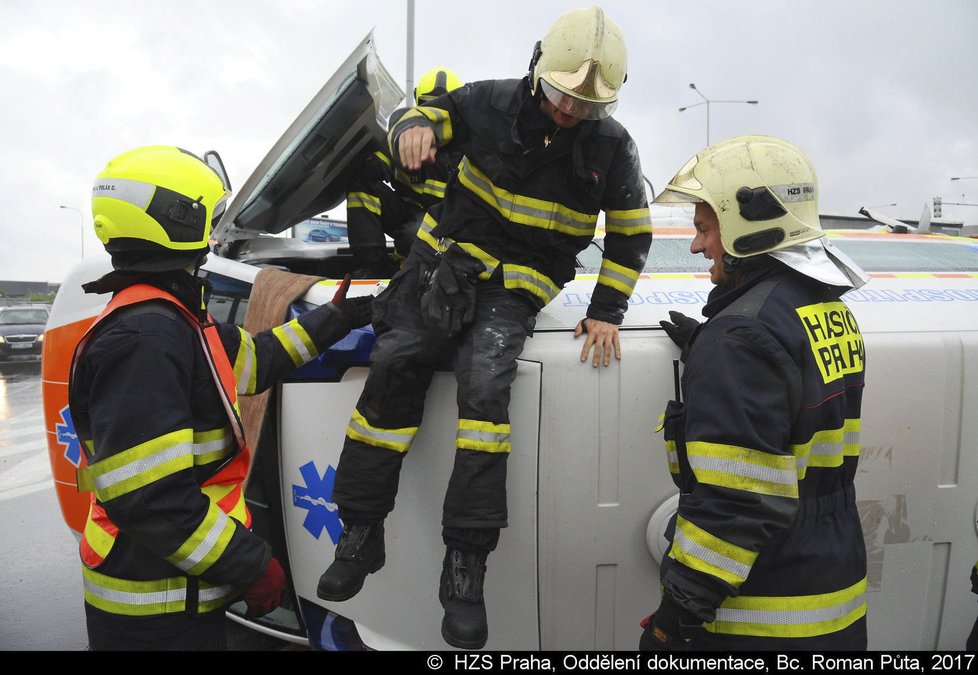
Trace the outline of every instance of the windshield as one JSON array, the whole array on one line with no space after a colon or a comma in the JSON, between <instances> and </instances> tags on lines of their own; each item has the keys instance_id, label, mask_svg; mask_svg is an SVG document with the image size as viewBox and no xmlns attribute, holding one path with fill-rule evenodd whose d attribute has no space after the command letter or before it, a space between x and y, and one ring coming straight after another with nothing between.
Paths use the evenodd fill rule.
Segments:
<instances>
[{"instance_id":1,"label":"windshield","mask_svg":"<svg viewBox=\"0 0 978 675\"><path fill-rule=\"evenodd\" d=\"M832 235L830 241L869 273L923 273L978 272L978 239L972 245L956 240L942 241L938 240L926 241L919 239L846 238ZM690 239L679 237L653 239L644 273L706 273L711 263L701 255L689 253ZM596 240L578 255L578 272L585 274L598 273L601 263L603 241Z\"/></svg>"},{"instance_id":2,"label":"windshield","mask_svg":"<svg viewBox=\"0 0 978 675\"><path fill-rule=\"evenodd\" d=\"M33 324L46 324L48 317L47 311L42 309L9 309L0 311L0 325Z\"/></svg>"}]
</instances>

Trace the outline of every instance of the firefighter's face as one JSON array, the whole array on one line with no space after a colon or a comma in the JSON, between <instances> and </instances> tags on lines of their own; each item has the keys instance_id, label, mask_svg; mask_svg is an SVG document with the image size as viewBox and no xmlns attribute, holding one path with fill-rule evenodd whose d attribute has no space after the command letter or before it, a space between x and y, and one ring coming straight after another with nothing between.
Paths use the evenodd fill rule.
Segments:
<instances>
[{"instance_id":1,"label":"firefighter's face","mask_svg":"<svg viewBox=\"0 0 978 675\"><path fill-rule=\"evenodd\" d=\"M727 280L727 276L724 270L723 256L725 252L721 243L719 223L716 214L710 205L704 202L700 202L695 205L694 225L696 232L691 244L690 249L693 254L702 253L705 258L714 262L709 271L712 284L720 284Z\"/></svg>"},{"instance_id":2,"label":"firefighter's face","mask_svg":"<svg viewBox=\"0 0 978 675\"><path fill-rule=\"evenodd\" d=\"M542 97L540 106L542 111L551 118L558 127L565 128L572 128L582 121L581 118L575 117L566 113L549 101L546 97Z\"/></svg>"}]
</instances>

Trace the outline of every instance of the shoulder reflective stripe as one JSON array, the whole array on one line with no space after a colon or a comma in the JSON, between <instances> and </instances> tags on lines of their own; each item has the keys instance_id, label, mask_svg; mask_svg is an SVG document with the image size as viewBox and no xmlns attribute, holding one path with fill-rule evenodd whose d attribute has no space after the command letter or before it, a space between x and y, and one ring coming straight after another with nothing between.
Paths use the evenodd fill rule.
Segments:
<instances>
[{"instance_id":1,"label":"shoulder reflective stripe","mask_svg":"<svg viewBox=\"0 0 978 675\"><path fill-rule=\"evenodd\" d=\"M382 215L382 205L379 198L364 192L350 192L347 197L347 209L358 208L363 208L379 216Z\"/></svg>"},{"instance_id":2,"label":"shoulder reflective stripe","mask_svg":"<svg viewBox=\"0 0 978 675\"><path fill-rule=\"evenodd\" d=\"M667 457L668 467L671 474L679 474L680 470L678 460L678 454L675 441L667 440L665 443Z\"/></svg>"},{"instance_id":3,"label":"shoulder reflective stripe","mask_svg":"<svg viewBox=\"0 0 978 675\"><path fill-rule=\"evenodd\" d=\"M456 443L458 448L494 453L507 453L511 451L510 435L511 431L510 424L495 424L491 422L467 419L459 419L456 437Z\"/></svg>"},{"instance_id":4,"label":"shoulder reflective stripe","mask_svg":"<svg viewBox=\"0 0 978 675\"><path fill-rule=\"evenodd\" d=\"M606 210L605 229L607 233L618 234L629 236L640 234L650 234L653 230L650 212L648 206L638 209L622 210Z\"/></svg>"},{"instance_id":5,"label":"shoulder reflective stripe","mask_svg":"<svg viewBox=\"0 0 978 675\"><path fill-rule=\"evenodd\" d=\"M798 498L796 459L791 455L776 455L746 448L694 441L687 443L687 457L696 478L699 482L761 494Z\"/></svg>"},{"instance_id":6,"label":"shoulder reflective stripe","mask_svg":"<svg viewBox=\"0 0 978 675\"><path fill-rule=\"evenodd\" d=\"M296 366L301 365L313 359L318 353L314 343L303 327L299 323L297 318L283 325L273 328L273 333L285 349Z\"/></svg>"},{"instance_id":7,"label":"shoulder reflective stripe","mask_svg":"<svg viewBox=\"0 0 978 675\"><path fill-rule=\"evenodd\" d=\"M677 517L675 537L669 555L674 559L690 568L721 579L725 581L736 588L746 579L758 554L729 543L709 533L682 517Z\"/></svg>"},{"instance_id":8,"label":"shoulder reflective stripe","mask_svg":"<svg viewBox=\"0 0 978 675\"><path fill-rule=\"evenodd\" d=\"M541 299L545 305L553 300L559 293L561 289L548 277L530 267L507 263L503 263L504 277L504 287L512 289L517 288L529 291Z\"/></svg>"},{"instance_id":9,"label":"shoulder reflective stripe","mask_svg":"<svg viewBox=\"0 0 978 675\"><path fill-rule=\"evenodd\" d=\"M247 395L254 395L257 386L256 365L256 354L254 341L250 333L238 326L240 341L233 369L236 377L238 394Z\"/></svg>"},{"instance_id":10,"label":"shoulder reflective stripe","mask_svg":"<svg viewBox=\"0 0 978 675\"><path fill-rule=\"evenodd\" d=\"M172 554L166 557L167 561L191 575L198 576L211 567L225 551L234 533L236 527L233 521L214 504L212 503L203 521L185 542Z\"/></svg>"},{"instance_id":11,"label":"shoulder reflective stripe","mask_svg":"<svg viewBox=\"0 0 978 675\"><path fill-rule=\"evenodd\" d=\"M507 220L514 223L556 231L573 236L590 237L594 235L598 215L579 212L558 203L516 194L495 186L487 176L477 168L465 157L460 164L458 176L461 183Z\"/></svg>"},{"instance_id":12,"label":"shoulder reflective stripe","mask_svg":"<svg viewBox=\"0 0 978 675\"><path fill-rule=\"evenodd\" d=\"M829 634L843 629L866 615L866 578L852 586L836 592L807 596L771 597L758 597L742 596L729 598L717 609L715 622L703 625L710 632L728 634L780 637L811 637Z\"/></svg>"},{"instance_id":13,"label":"shoulder reflective stripe","mask_svg":"<svg viewBox=\"0 0 978 675\"><path fill-rule=\"evenodd\" d=\"M210 431L194 432L193 437L194 441L192 450L195 465L202 465L222 460L234 451L233 438L229 428L224 428Z\"/></svg>"},{"instance_id":14,"label":"shoulder reflective stripe","mask_svg":"<svg viewBox=\"0 0 978 675\"><path fill-rule=\"evenodd\" d=\"M354 440L358 440L374 447L381 447L400 452L408 452L419 427L412 427L396 429L382 429L371 426L357 409L355 409L347 430L347 436Z\"/></svg>"},{"instance_id":15,"label":"shoulder reflective stripe","mask_svg":"<svg viewBox=\"0 0 978 675\"><path fill-rule=\"evenodd\" d=\"M148 183L129 179L115 178L111 179L99 179L94 183L92 198L111 198L131 204L144 211L149 205L156 191L156 186Z\"/></svg>"},{"instance_id":16,"label":"shoulder reflective stripe","mask_svg":"<svg viewBox=\"0 0 978 675\"><path fill-rule=\"evenodd\" d=\"M603 259L598 279L598 283L613 288L630 297L633 291L639 277L639 272L618 264L608 259Z\"/></svg>"},{"instance_id":17,"label":"shoulder reflective stripe","mask_svg":"<svg viewBox=\"0 0 978 675\"><path fill-rule=\"evenodd\" d=\"M144 486L161 478L192 467L194 462L193 457L192 429L181 429L151 440L91 465L84 473L90 476L96 495L100 501L105 502Z\"/></svg>"},{"instance_id":18,"label":"shoulder reflective stripe","mask_svg":"<svg viewBox=\"0 0 978 675\"><path fill-rule=\"evenodd\" d=\"M144 616L184 611L186 607L187 593L187 577L176 577L152 581L132 581L114 578L83 567L82 571L86 602L106 612L132 616Z\"/></svg>"}]
</instances>

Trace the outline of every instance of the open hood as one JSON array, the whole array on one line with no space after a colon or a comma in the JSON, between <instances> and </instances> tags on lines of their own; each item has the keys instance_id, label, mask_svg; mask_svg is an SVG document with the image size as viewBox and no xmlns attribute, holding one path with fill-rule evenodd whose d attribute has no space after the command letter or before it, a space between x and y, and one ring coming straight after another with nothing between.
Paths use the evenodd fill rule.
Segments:
<instances>
[{"instance_id":1,"label":"open hood","mask_svg":"<svg viewBox=\"0 0 978 675\"><path fill-rule=\"evenodd\" d=\"M387 120L404 98L404 93L377 57L372 31L364 39L307 106L265 157L238 193L213 233L212 250L218 255L234 259L255 258L254 247L267 248L268 241L260 241L261 236L280 233L300 222L333 208L346 198L344 170L351 160L367 147L385 147Z\"/></svg>"}]
</instances>

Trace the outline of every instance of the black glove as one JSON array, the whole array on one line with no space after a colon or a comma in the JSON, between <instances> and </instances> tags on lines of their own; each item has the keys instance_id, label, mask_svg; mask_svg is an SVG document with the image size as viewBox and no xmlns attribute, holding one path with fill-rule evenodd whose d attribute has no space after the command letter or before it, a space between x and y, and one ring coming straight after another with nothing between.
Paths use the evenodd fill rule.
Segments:
<instances>
[{"instance_id":1,"label":"black glove","mask_svg":"<svg viewBox=\"0 0 978 675\"><path fill-rule=\"evenodd\" d=\"M686 650L690 649L690 639L684 636L684 627L692 628L699 625L691 613L685 610L667 594L665 594L657 611L642 621L643 632L640 638L639 651L667 651Z\"/></svg>"},{"instance_id":2,"label":"black glove","mask_svg":"<svg viewBox=\"0 0 978 675\"><path fill-rule=\"evenodd\" d=\"M440 331L450 336L457 335L474 317L475 307L476 285L479 273L485 269L484 265L477 259L471 256L455 243L439 256L437 265L422 291L419 304L423 321L429 329Z\"/></svg>"},{"instance_id":3,"label":"black glove","mask_svg":"<svg viewBox=\"0 0 978 675\"><path fill-rule=\"evenodd\" d=\"M363 327L371 323L372 317L372 307L373 295L361 296L346 298L350 283L351 276L347 274L339 285L331 302L339 309L348 323L351 329Z\"/></svg>"},{"instance_id":4,"label":"black glove","mask_svg":"<svg viewBox=\"0 0 978 675\"><path fill-rule=\"evenodd\" d=\"M700 322L677 311L670 311L669 314L671 321L659 321L660 325L676 345L685 351L687 345L693 333L699 326Z\"/></svg>"}]
</instances>

